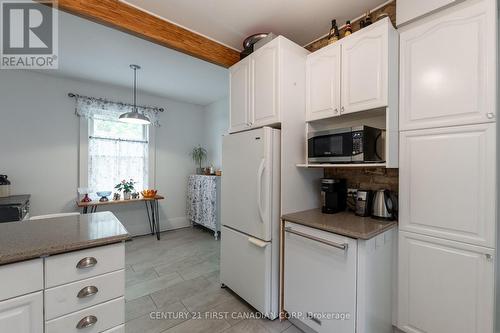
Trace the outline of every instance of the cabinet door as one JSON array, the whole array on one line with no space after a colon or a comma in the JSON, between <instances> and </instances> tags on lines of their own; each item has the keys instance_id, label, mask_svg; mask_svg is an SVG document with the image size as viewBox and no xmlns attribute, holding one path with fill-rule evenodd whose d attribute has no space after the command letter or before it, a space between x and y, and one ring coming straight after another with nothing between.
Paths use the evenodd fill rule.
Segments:
<instances>
[{"instance_id":1,"label":"cabinet door","mask_svg":"<svg viewBox=\"0 0 500 333\"><path fill-rule=\"evenodd\" d=\"M416 18L424 15L447 5L460 1L461 0L421 0L417 1L413 0L397 0L396 13L396 20L398 26Z\"/></svg>"},{"instance_id":2,"label":"cabinet door","mask_svg":"<svg viewBox=\"0 0 500 333\"><path fill-rule=\"evenodd\" d=\"M34 293L0 302L0 333L43 333L43 292Z\"/></svg>"},{"instance_id":3,"label":"cabinet door","mask_svg":"<svg viewBox=\"0 0 500 333\"><path fill-rule=\"evenodd\" d=\"M286 223L284 245L284 308L291 314L299 315L298 319L316 332L323 333L339 332L346 333L352 333L356 332L355 323L356 308L357 254L357 240L291 223ZM333 318L311 316L328 313L346 317L342 320ZM347 244L344 250L337 248L327 243Z\"/></svg>"},{"instance_id":4,"label":"cabinet door","mask_svg":"<svg viewBox=\"0 0 500 333\"><path fill-rule=\"evenodd\" d=\"M258 127L280 122L279 112L278 65L278 45L279 40L274 40L254 53L250 56L252 65L251 68L252 76L251 111L252 117L251 122L253 127Z\"/></svg>"},{"instance_id":5,"label":"cabinet door","mask_svg":"<svg viewBox=\"0 0 500 333\"><path fill-rule=\"evenodd\" d=\"M250 97L250 60L248 57L231 67L229 71L230 75L230 132L235 132L243 130L249 127Z\"/></svg>"},{"instance_id":6,"label":"cabinet door","mask_svg":"<svg viewBox=\"0 0 500 333\"><path fill-rule=\"evenodd\" d=\"M493 250L406 232L400 232L399 245L398 326L406 332L411 333L492 333L494 318L494 273Z\"/></svg>"},{"instance_id":7,"label":"cabinet door","mask_svg":"<svg viewBox=\"0 0 500 333\"><path fill-rule=\"evenodd\" d=\"M383 107L387 106L388 82L388 22L384 21L380 21L367 29L348 37L342 43L342 104L341 113L347 113L360 111Z\"/></svg>"},{"instance_id":8,"label":"cabinet door","mask_svg":"<svg viewBox=\"0 0 500 333\"><path fill-rule=\"evenodd\" d=\"M493 248L495 247L495 226L496 216L495 212L496 192L495 188L496 180L495 123L404 132L400 133L400 229Z\"/></svg>"},{"instance_id":9,"label":"cabinet door","mask_svg":"<svg viewBox=\"0 0 500 333\"><path fill-rule=\"evenodd\" d=\"M306 120L309 121L331 117L339 114L340 106L340 81L341 77L340 70L341 61L340 60L341 52L340 43L336 43L312 54L307 57L306 66Z\"/></svg>"},{"instance_id":10,"label":"cabinet door","mask_svg":"<svg viewBox=\"0 0 500 333\"><path fill-rule=\"evenodd\" d=\"M400 35L400 129L405 130L470 124L491 121L495 119L496 73L496 60L495 1L486 0L464 3L409 26Z\"/></svg>"}]
</instances>

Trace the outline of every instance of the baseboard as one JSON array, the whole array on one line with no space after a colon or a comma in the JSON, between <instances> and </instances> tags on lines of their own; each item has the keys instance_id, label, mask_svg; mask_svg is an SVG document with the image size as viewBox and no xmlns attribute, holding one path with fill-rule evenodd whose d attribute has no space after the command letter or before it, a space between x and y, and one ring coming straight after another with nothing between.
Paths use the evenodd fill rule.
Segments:
<instances>
[{"instance_id":1,"label":"baseboard","mask_svg":"<svg viewBox=\"0 0 500 333\"><path fill-rule=\"evenodd\" d=\"M183 228L190 227L191 225L190 221L185 217L177 217L175 218L171 218L166 221L160 220L160 232L165 232ZM129 231L132 236L135 237L150 235L149 226L147 226L147 220L143 227L142 225L138 228L133 228L137 226L129 226Z\"/></svg>"},{"instance_id":2,"label":"baseboard","mask_svg":"<svg viewBox=\"0 0 500 333\"><path fill-rule=\"evenodd\" d=\"M188 216L185 216L181 217L177 217L168 219L167 225L169 226L162 228L160 228L160 231L165 231L177 229L182 228L189 226L191 226L191 223L187 217Z\"/></svg>"}]
</instances>

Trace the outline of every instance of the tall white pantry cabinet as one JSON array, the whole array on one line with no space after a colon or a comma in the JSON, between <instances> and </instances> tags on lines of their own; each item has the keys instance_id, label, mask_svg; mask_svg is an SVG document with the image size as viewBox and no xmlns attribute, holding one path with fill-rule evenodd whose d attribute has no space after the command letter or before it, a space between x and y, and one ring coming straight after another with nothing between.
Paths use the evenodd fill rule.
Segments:
<instances>
[{"instance_id":1,"label":"tall white pantry cabinet","mask_svg":"<svg viewBox=\"0 0 500 333\"><path fill-rule=\"evenodd\" d=\"M496 0L468 0L433 13L400 28L400 187L398 309L398 327L407 333L495 333L495 267L498 237L497 218L497 72L498 12Z\"/></svg>"}]
</instances>

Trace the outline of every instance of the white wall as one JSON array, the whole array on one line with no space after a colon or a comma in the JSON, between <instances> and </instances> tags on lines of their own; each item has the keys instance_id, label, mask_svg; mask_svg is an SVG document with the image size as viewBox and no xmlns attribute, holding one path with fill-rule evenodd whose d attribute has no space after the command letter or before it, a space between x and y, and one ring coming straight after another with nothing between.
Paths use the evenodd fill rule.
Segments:
<instances>
[{"instance_id":1,"label":"white wall","mask_svg":"<svg viewBox=\"0 0 500 333\"><path fill-rule=\"evenodd\" d=\"M208 165L212 164L217 169L222 167L222 136L228 133L229 123L229 100L227 97L210 104L205 107L205 145L208 151Z\"/></svg>"},{"instance_id":2,"label":"white wall","mask_svg":"<svg viewBox=\"0 0 500 333\"><path fill-rule=\"evenodd\" d=\"M0 75L0 174L7 174L12 183L12 194L32 193L31 206L32 215L72 211L76 210L75 199L78 182L79 131L79 119L74 112L74 100L66 96L68 92L129 102L131 98L131 90L90 82L71 80L32 72L16 70L1 70ZM166 112L160 116L162 126L157 129L156 187L166 198L160 205L162 230L188 225L185 215L186 199L186 177L193 172L195 167L189 155L191 148L204 141L207 136L205 121L205 110L201 106L173 101L160 97L150 96L140 93L139 98L141 103L166 107ZM148 233L149 227L146 217L144 204L137 203L129 205L122 205L113 210L132 235Z\"/></svg>"}]
</instances>

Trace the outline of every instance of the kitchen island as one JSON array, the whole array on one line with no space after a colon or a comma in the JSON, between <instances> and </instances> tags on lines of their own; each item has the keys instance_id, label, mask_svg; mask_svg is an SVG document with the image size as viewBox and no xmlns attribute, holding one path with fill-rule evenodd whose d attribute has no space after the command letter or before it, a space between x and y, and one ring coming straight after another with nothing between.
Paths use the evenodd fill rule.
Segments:
<instances>
[{"instance_id":1,"label":"kitchen island","mask_svg":"<svg viewBox=\"0 0 500 333\"><path fill-rule=\"evenodd\" d=\"M128 232L110 211L92 214L7 223L0 224L0 311L0 333L14 332L19 333L58 333L77 332L84 328L88 332L124 332L124 304L125 262L124 241L130 238Z\"/></svg>"}]
</instances>

